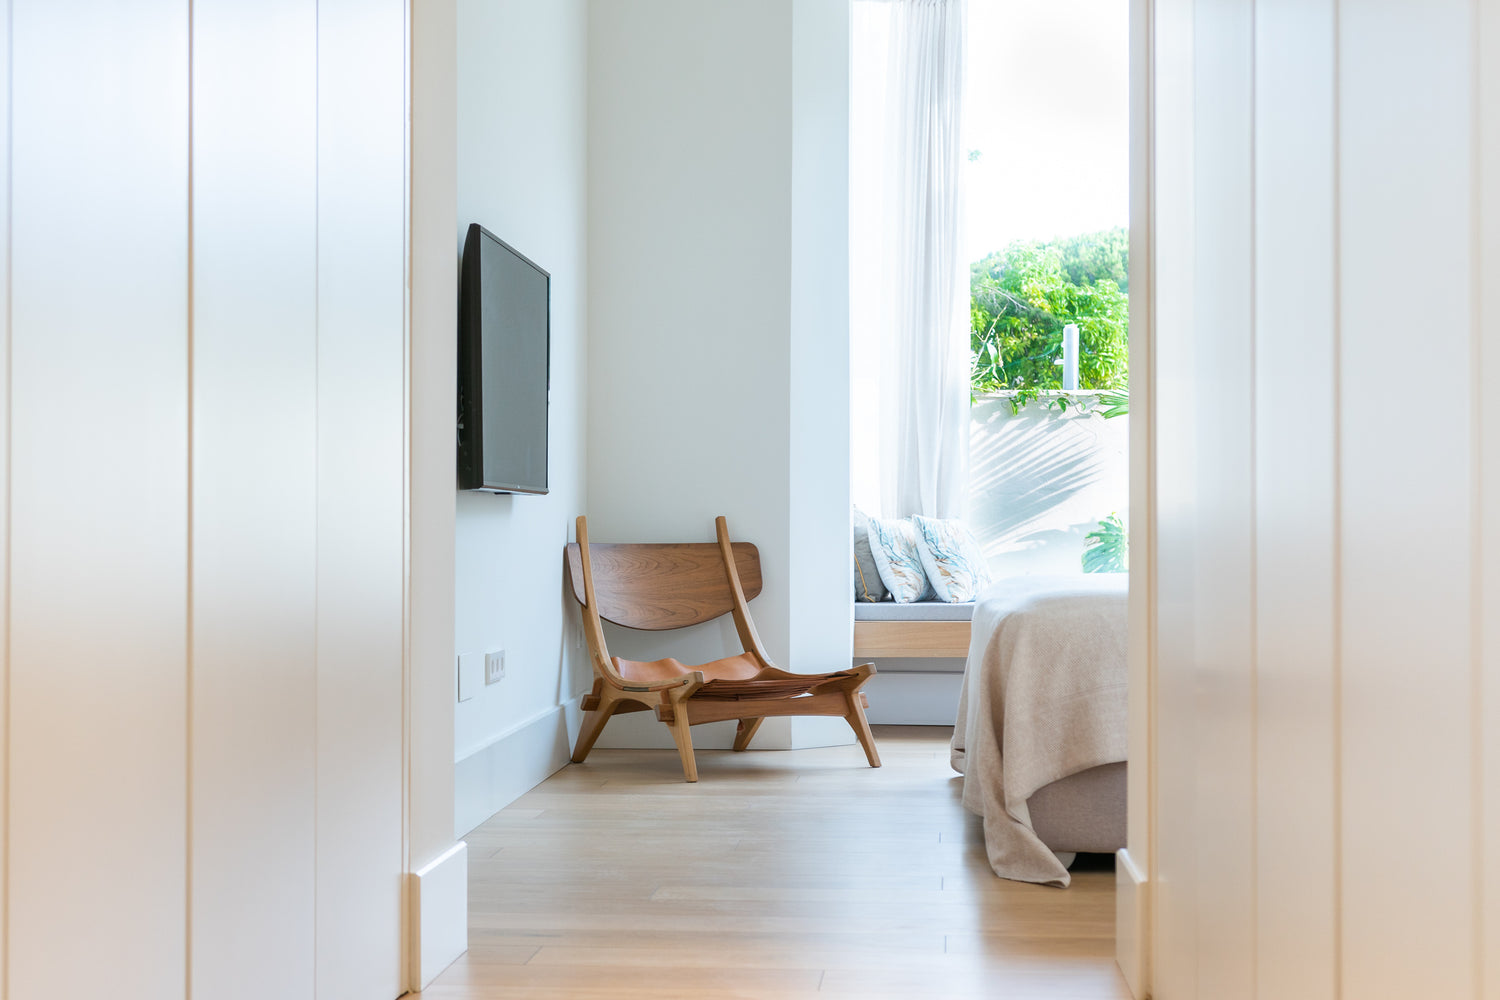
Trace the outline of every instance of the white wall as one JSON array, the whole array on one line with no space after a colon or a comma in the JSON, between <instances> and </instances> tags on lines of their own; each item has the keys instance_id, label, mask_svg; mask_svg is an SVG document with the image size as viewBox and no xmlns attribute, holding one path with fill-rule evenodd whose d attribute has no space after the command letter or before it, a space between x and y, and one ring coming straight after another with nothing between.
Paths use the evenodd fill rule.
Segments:
<instances>
[{"instance_id":1,"label":"white wall","mask_svg":"<svg viewBox=\"0 0 1500 1000\"><path fill-rule=\"evenodd\" d=\"M588 508L592 537L602 541L712 540L714 516L725 514L736 538L758 544L767 584L751 609L771 657L790 670L815 671L843 667L850 651L848 500L847 139L848 11L839 0L745 0L708 4L684 0L596 0L589 6L589 321ZM733 644L733 629L721 621L667 637L608 631L612 652L642 659L671 653L685 660L721 657ZM761 730L757 746L847 738L847 730L771 719ZM663 726L629 715L610 722L600 746L641 741L670 746ZM699 745L726 745L733 723L694 730Z\"/></svg>"},{"instance_id":2,"label":"white wall","mask_svg":"<svg viewBox=\"0 0 1500 1000\"><path fill-rule=\"evenodd\" d=\"M115 4L14 2L6 75L16 85L10 109L6 355L7 641L4 646L7 916L3 997L395 996L402 991L404 426L405 364L405 5L398 0L356 3L282 0L251 15L229 2Z\"/></svg>"},{"instance_id":3,"label":"white wall","mask_svg":"<svg viewBox=\"0 0 1500 1000\"><path fill-rule=\"evenodd\" d=\"M853 587L850 467L845 457L851 452L850 403L849 199L850 5L840 0L792 0L791 212L789 377L788 592L789 645L784 667L811 672L841 669L853 653L849 605ZM792 718L789 744L796 747L847 742L850 734L844 721L821 718Z\"/></svg>"},{"instance_id":4,"label":"white wall","mask_svg":"<svg viewBox=\"0 0 1500 1000\"><path fill-rule=\"evenodd\" d=\"M539 4L516 0L460 0L457 6L457 253L469 224L477 221L551 273L551 395L549 419L549 495L540 496L457 495L455 645L459 654L504 650L507 655L506 677L457 705L455 732L457 768L456 827L461 834L566 763L577 727L576 697L590 688L591 676L563 583L562 552L584 503L586 371L586 6L584 0Z\"/></svg>"},{"instance_id":5,"label":"white wall","mask_svg":"<svg viewBox=\"0 0 1500 1000\"><path fill-rule=\"evenodd\" d=\"M1381 5L1279 0L1234 4L1158 0L1156 11L1155 276L1157 635L1155 843L1149 871L1155 897L1153 995L1159 999L1485 997L1500 996L1500 740L1500 608L1493 597L1500 426L1486 389L1500 373L1499 293L1491 257L1500 247L1495 13L1458 0L1396 0ZM1405 393L1414 379L1440 391L1441 413Z\"/></svg>"},{"instance_id":6,"label":"white wall","mask_svg":"<svg viewBox=\"0 0 1500 1000\"><path fill-rule=\"evenodd\" d=\"M1037 401L1012 414L1010 398L977 399L971 410L969 521L983 546L992 572L998 577L1037 574L1075 574L1081 572L1086 536L1111 512L1129 518L1129 416L1104 419L1095 399L1060 412Z\"/></svg>"}]
</instances>

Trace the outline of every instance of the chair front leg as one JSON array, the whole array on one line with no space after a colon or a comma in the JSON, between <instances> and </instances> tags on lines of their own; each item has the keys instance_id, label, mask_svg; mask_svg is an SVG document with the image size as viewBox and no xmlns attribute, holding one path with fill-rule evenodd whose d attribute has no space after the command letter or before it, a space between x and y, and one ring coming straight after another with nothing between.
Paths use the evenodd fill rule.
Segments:
<instances>
[{"instance_id":1,"label":"chair front leg","mask_svg":"<svg viewBox=\"0 0 1500 1000\"><path fill-rule=\"evenodd\" d=\"M855 690L844 692L849 710L845 717L855 734L865 752L870 766L874 768L880 767L881 763L870 726L865 713L865 699L861 691Z\"/></svg>"},{"instance_id":2,"label":"chair front leg","mask_svg":"<svg viewBox=\"0 0 1500 1000\"><path fill-rule=\"evenodd\" d=\"M865 752L870 766L876 768L880 767L881 763L870 726L865 713L868 702L861 689L875 672L873 663L867 663L854 668L855 677L849 681L843 691L848 709L845 716Z\"/></svg>"},{"instance_id":3,"label":"chair front leg","mask_svg":"<svg viewBox=\"0 0 1500 1000\"><path fill-rule=\"evenodd\" d=\"M690 729L689 715L684 697L680 694L681 688L664 694L663 698L664 704L657 709L658 718L667 723L671 729L679 754L687 783L694 783L698 781L698 776ZM670 718L662 718L670 713Z\"/></svg>"}]
</instances>

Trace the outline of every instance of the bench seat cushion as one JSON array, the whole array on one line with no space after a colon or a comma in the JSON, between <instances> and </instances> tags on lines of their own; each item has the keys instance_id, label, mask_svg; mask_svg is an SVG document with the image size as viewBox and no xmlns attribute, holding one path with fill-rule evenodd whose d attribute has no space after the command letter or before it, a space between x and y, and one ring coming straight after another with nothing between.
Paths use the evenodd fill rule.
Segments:
<instances>
[{"instance_id":1,"label":"bench seat cushion","mask_svg":"<svg viewBox=\"0 0 1500 1000\"><path fill-rule=\"evenodd\" d=\"M973 602L959 603L949 603L932 601L905 603L887 601L877 603L855 602L854 607L855 621L971 621L975 605Z\"/></svg>"}]
</instances>

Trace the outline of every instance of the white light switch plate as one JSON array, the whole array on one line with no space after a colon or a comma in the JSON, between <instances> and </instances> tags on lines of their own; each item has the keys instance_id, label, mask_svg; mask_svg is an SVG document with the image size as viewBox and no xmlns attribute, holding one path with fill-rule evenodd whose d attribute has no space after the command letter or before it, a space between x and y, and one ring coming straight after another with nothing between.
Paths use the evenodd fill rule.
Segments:
<instances>
[{"instance_id":1,"label":"white light switch plate","mask_svg":"<svg viewBox=\"0 0 1500 1000\"><path fill-rule=\"evenodd\" d=\"M486 653L484 657L484 681L486 685L496 683L505 676L505 659L506 655L504 650L500 650Z\"/></svg>"},{"instance_id":2,"label":"white light switch plate","mask_svg":"<svg viewBox=\"0 0 1500 1000\"><path fill-rule=\"evenodd\" d=\"M463 702L471 699L485 685L485 659L482 654L474 652L460 654L458 658L458 701Z\"/></svg>"}]
</instances>

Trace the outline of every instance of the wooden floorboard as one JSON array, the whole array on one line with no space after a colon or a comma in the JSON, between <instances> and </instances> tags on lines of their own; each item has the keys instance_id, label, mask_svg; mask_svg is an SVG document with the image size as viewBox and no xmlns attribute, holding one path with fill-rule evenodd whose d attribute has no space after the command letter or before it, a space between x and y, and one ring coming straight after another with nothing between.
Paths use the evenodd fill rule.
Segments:
<instances>
[{"instance_id":1,"label":"wooden floorboard","mask_svg":"<svg viewBox=\"0 0 1500 1000\"><path fill-rule=\"evenodd\" d=\"M858 746L796 751L698 752L699 783L685 783L675 751L595 750L584 765L570 765L469 834L471 948L420 997L430 1000L649 998L688 1000L935 997L1055 1000L1129 1000L1113 959L1113 874L1099 871L1076 872L1071 888L1060 890L1000 880L987 868L980 822L960 806L961 779L948 768L947 728L875 727L885 767L869 769Z\"/></svg>"}]
</instances>

